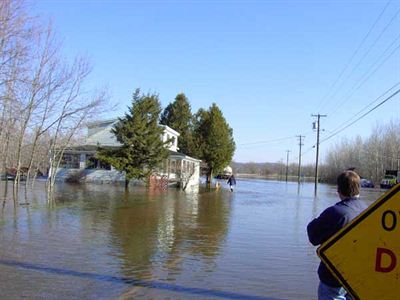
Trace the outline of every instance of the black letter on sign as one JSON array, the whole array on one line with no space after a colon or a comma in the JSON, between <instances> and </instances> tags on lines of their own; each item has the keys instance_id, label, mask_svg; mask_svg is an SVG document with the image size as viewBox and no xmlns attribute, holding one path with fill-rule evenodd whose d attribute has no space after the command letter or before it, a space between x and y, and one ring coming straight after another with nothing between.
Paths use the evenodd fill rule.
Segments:
<instances>
[{"instance_id":1,"label":"black letter on sign","mask_svg":"<svg viewBox=\"0 0 400 300\"><path fill-rule=\"evenodd\" d=\"M392 210L386 210L382 215L381 224L382 222L382 227L387 231L391 231L395 229L397 222L396 216L395 212L391 211ZM392 217L392 222L391 226L387 226L386 217L387 215L391 215Z\"/></svg>"}]
</instances>

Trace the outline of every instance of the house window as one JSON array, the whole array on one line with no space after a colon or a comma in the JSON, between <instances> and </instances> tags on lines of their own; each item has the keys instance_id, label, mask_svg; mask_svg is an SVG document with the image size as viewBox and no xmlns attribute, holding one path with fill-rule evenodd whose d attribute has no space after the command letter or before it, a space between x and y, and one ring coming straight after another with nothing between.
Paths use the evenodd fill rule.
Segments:
<instances>
[{"instance_id":1,"label":"house window","mask_svg":"<svg viewBox=\"0 0 400 300\"><path fill-rule=\"evenodd\" d=\"M185 160L182 162L182 173L186 173L186 169L187 163Z\"/></svg>"},{"instance_id":2,"label":"house window","mask_svg":"<svg viewBox=\"0 0 400 300\"><path fill-rule=\"evenodd\" d=\"M94 154L90 154L86 155L86 169L98 169L111 170L111 165L107 163L101 161L95 158Z\"/></svg>"},{"instance_id":3,"label":"house window","mask_svg":"<svg viewBox=\"0 0 400 300\"><path fill-rule=\"evenodd\" d=\"M80 165L80 154L78 154L64 153L60 162L60 167L70 169L79 169Z\"/></svg>"},{"instance_id":4,"label":"house window","mask_svg":"<svg viewBox=\"0 0 400 300\"><path fill-rule=\"evenodd\" d=\"M175 160L171 160L170 163L170 172L172 173L176 173L176 162Z\"/></svg>"}]
</instances>

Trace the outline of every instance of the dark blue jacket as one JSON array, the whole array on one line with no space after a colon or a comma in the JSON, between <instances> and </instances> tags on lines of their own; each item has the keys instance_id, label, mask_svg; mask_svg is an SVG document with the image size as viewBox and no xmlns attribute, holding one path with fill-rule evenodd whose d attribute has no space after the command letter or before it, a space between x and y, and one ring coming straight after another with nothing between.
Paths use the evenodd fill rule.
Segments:
<instances>
[{"instance_id":1,"label":"dark blue jacket","mask_svg":"<svg viewBox=\"0 0 400 300\"><path fill-rule=\"evenodd\" d=\"M323 211L320 216L316 218L308 224L307 229L308 236L311 243L316 246L321 244L327 240L333 235L357 216L366 208L366 205L356 197L350 198L341 201ZM318 274L321 282L332 287L340 287L341 285L334 277L324 264L321 262L318 269Z\"/></svg>"},{"instance_id":2,"label":"dark blue jacket","mask_svg":"<svg viewBox=\"0 0 400 300\"><path fill-rule=\"evenodd\" d=\"M230 176L227 182L228 184L232 185L236 185L236 180L234 176L232 176L234 175Z\"/></svg>"}]
</instances>

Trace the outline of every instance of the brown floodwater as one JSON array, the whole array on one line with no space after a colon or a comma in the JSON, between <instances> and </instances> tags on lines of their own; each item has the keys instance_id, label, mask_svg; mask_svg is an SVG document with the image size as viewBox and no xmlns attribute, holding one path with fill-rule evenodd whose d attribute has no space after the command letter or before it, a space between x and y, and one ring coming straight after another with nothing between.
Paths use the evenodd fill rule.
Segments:
<instances>
[{"instance_id":1,"label":"brown floodwater","mask_svg":"<svg viewBox=\"0 0 400 300\"><path fill-rule=\"evenodd\" d=\"M0 186L0 299L244 299L315 299L318 280L316 272L319 261L313 246L309 244L306 233L307 223L325 208L339 201L334 186L320 184L318 198L313 196L313 183L302 184L260 180L238 180L237 188L232 194L222 181L223 188L217 191L200 188L198 192L187 193L173 189L165 191L133 187L127 193L121 186L103 185L58 185L53 201L47 202L42 181L38 182L34 190L20 191L18 202L14 204L10 187L6 198L4 181ZM381 195L383 191L362 189L362 200L369 204Z\"/></svg>"}]
</instances>

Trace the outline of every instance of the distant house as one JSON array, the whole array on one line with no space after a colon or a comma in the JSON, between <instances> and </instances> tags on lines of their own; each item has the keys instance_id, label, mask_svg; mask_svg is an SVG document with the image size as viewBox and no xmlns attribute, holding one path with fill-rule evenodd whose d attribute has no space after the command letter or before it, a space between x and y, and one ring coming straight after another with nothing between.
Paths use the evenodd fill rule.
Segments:
<instances>
[{"instance_id":1,"label":"distant house","mask_svg":"<svg viewBox=\"0 0 400 300\"><path fill-rule=\"evenodd\" d=\"M110 119L91 123L87 125L88 130L86 139L83 144L68 148L63 155L60 166L56 171L56 179L64 181L92 182L97 183L104 183L125 182L125 177L123 172L119 172L111 165L102 162L96 159L95 155L98 147L120 147L121 145L116 139L111 130L117 119ZM181 186L185 188L199 184L200 170L200 160L191 157L179 152L178 143L179 133L168 126L161 125L164 127L164 134L160 137L164 142L172 138L172 142L167 145L169 152L169 158L165 160L161 169L151 177L156 184L171 185Z\"/></svg>"}]
</instances>

